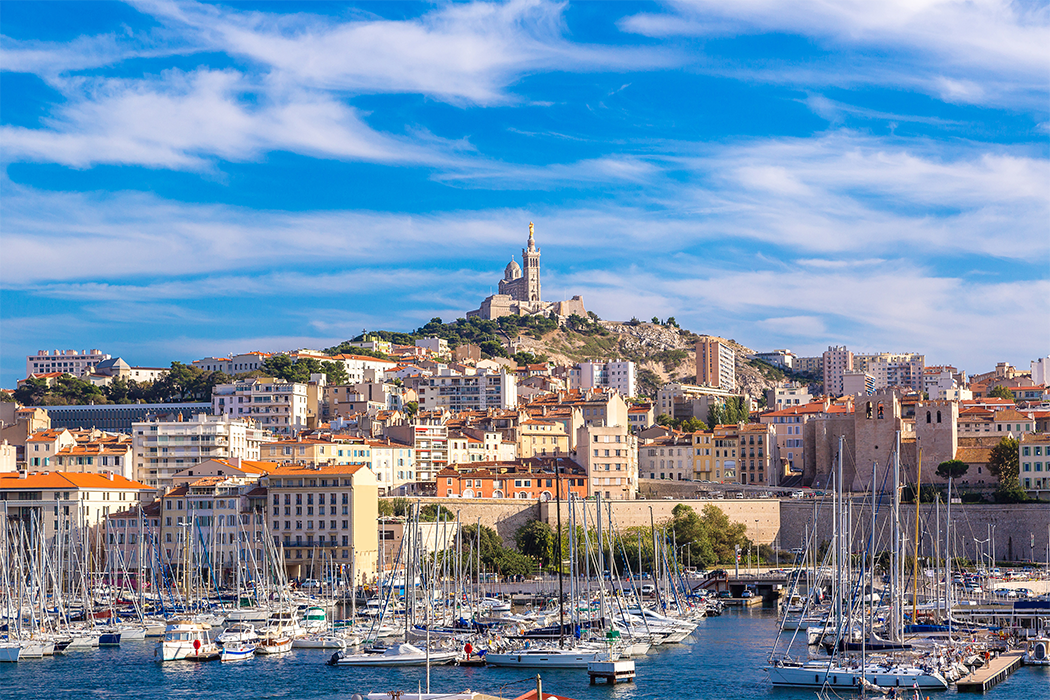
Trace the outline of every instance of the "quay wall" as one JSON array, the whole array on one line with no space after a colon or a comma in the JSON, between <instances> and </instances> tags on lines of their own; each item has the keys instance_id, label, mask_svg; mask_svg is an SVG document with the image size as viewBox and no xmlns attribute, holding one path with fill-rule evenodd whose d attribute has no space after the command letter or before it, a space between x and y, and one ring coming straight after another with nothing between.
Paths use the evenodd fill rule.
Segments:
<instances>
[{"instance_id":1,"label":"quay wall","mask_svg":"<svg viewBox=\"0 0 1050 700\"><path fill-rule=\"evenodd\" d=\"M713 505L721 509L731 521L747 525L747 535L758 544L771 544L776 537L780 526L780 501L773 499L739 499L667 500L605 501L602 506L611 504L615 526L622 529L637 526L650 526L650 507L653 521L658 525L671 519L673 508L681 503L690 506L699 514L706 505ZM537 519L556 527L558 514L556 501L544 502L513 499L471 499L422 497L418 499L425 505L436 503L459 515L462 524L480 523L494 529L507 545L512 545L515 531L530 520ZM582 525L583 509L587 509L587 523L593 527L597 504L593 501L577 502L575 515ZM569 505L564 501L561 505L563 527L568 525ZM608 523L607 516L603 521L603 527Z\"/></svg>"},{"instance_id":2,"label":"quay wall","mask_svg":"<svg viewBox=\"0 0 1050 700\"><path fill-rule=\"evenodd\" d=\"M953 504L951 509L953 554L976 561L978 548L986 553L990 548L984 541L993 533L995 557L999 561L1020 561L1032 558L1037 562L1045 562L1050 531L1050 504ZM831 539L833 518L830 499L822 505L811 499L801 500L786 499L781 502L779 544L782 550L805 546L806 529L813 530L814 506L817 506L816 529L817 545ZM937 530L936 505L922 503L919 508L920 556L933 556ZM877 504L876 530L880 543L879 550L886 549L892 516L892 505L887 498L882 504ZM914 548L916 508L914 504L902 504L900 508L902 525L907 542L905 553L910 554ZM864 538L870 530L871 506L857 496L852 506L854 530L859 526ZM940 504L940 555L944 556L944 543L947 539L946 504Z\"/></svg>"}]
</instances>

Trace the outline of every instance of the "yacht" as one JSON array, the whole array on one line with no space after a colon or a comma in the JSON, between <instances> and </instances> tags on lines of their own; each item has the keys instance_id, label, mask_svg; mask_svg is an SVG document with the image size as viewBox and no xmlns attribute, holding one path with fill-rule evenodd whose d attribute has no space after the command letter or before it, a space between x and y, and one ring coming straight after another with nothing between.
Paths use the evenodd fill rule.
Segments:
<instances>
[{"instance_id":1,"label":"yacht","mask_svg":"<svg viewBox=\"0 0 1050 700\"><path fill-rule=\"evenodd\" d=\"M448 664L456 660L460 652L456 650L431 650L428 655L427 651L410 644L404 643L394 647L387 648L380 653L368 653L349 655L339 652L334 653L327 664L334 666L422 666L427 664L436 665Z\"/></svg>"},{"instance_id":2,"label":"yacht","mask_svg":"<svg viewBox=\"0 0 1050 700\"><path fill-rule=\"evenodd\" d=\"M218 659L220 654L220 648L210 639L210 626L201 623L182 620L172 622L168 625L163 640L157 643L155 655L160 661L189 660L204 661Z\"/></svg>"},{"instance_id":3,"label":"yacht","mask_svg":"<svg viewBox=\"0 0 1050 700\"><path fill-rule=\"evenodd\" d=\"M222 646L236 642L247 642L254 643L259 640L259 636L255 628L251 623L243 622L236 622L228 627L216 637L215 641Z\"/></svg>"},{"instance_id":4,"label":"yacht","mask_svg":"<svg viewBox=\"0 0 1050 700\"><path fill-rule=\"evenodd\" d=\"M948 690L948 681L935 669L909 665L867 664L862 668L858 665L845 665L826 660L817 660L802 662L783 660L776 661L766 668L774 687L794 687L815 688L843 686L848 688L862 685L861 678L866 683L884 688L909 688L916 687L923 690Z\"/></svg>"},{"instance_id":5,"label":"yacht","mask_svg":"<svg viewBox=\"0 0 1050 700\"><path fill-rule=\"evenodd\" d=\"M561 648L532 648L502 653L488 652L485 657L487 666L505 666L539 668L581 668L586 669L589 663L596 661L614 661L619 658L619 654L615 652L604 651L591 648L559 649Z\"/></svg>"},{"instance_id":6,"label":"yacht","mask_svg":"<svg viewBox=\"0 0 1050 700\"><path fill-rule=\"evenodd\" d=\"M1024 665L1029 665L1050 666L1050 639L1043 637L1037 637L1029 640L1022 660Z\"/></svg>"},{"instance_id":7,"label":"yacht","mask_svg":"<svg viewBox=\"0 0 1050 700\"><path fill-rule=\"evenodd\" d=\"M16 642L4 641L0 641L0 662L17 662L20 656L21 650L21 646Z\"/></svg>"}]
</instances>

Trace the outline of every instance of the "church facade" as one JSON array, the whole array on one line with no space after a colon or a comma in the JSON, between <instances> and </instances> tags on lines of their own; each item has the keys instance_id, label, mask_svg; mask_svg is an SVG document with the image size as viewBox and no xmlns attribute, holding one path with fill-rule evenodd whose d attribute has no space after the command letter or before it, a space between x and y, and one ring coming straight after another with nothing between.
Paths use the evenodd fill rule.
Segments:
<instances>
[{"instance_id":1,"label":"church facade","mask_svg":"<svg viewBox=\"0 0 1050 700\"><path fill-rule=\"evenodd\" d=\"M562 318L566 318L574 313L586 317L586 311L581 297L577 295L566 301L550 302L541 301L540 259L541 251L536 247L533 225L530 221L527 245L522 251L522 261L524 268L512 258L505 269L503 278L499 281L497 294L486 297L479 309L466 313L467 317L480 317L486 319L492 319L507 315L548 315L552 312Z\"/></svg>"}]
</instances>

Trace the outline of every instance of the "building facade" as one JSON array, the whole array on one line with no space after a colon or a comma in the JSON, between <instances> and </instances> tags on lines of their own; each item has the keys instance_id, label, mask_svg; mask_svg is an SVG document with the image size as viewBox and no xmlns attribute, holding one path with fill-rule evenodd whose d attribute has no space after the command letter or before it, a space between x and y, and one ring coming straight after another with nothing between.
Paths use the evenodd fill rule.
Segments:
<instances>
[{"instance_id":1,"label":"building facade","mask_svg":"<svg viewBox=\"0 0 1050 700\"><path fill-rule=\"evenodd\" d=\"M283 556L285 571L290 578L322 578L327 566L340 565L353 566L356 585L375 580L378 564L378 493L375 477L370 469L364 466L336 466L310 467L298 465L284 465L269 473L262 482L268 491L267 515L271 533Z\"/></svg>"},{"instance_id":2,"label":"building facade","mask_svg":"<svg viewBox=\"0 0 1050 700\"><path fill-rule=\"evenodd\" d=\"M215 385L212 396L212 412L216 415L225 415L233 419L252 418L260 428L282 435L294 435L303 430L314 426L309 425L308 388L306 384L285 382L268 377L255 377L227 384Z\"/></svg>"},{"instance_id":3,"label":"building facade","mask_svg":"<svg viewBox=\"0 0 1050 700\"><path fill-rule=\"evenodd\" d=\"M731 347L715 338L705 338L697 342L696 349L697 385L713 387L732 392L736 390L735 366L735 354Z\"/></svg>"},{"instance_id":4,"label":"building facade","mask_svg":"<svg viewBox=\"0 0 1050 700\"><path fill-rule=\"evenodd\" d=\"M261 460L263 445L273 440L272 436L257 427L253 421L234 418L229 414L216 416L197 414L187 421L151 421L133 423L132 438L134 454L134 473L137 480L155 489L169 489L173 486L172 477L177 472L210 459L230 459Z\"/></svg>"},{"instance_id":5,"label":"building facade","mask_svg":"<svg viewBox=\"0 0 1050 700\"><path fill-rule=\"evenodd\" d=\"M90 373L96 365L112 357L96 349L88 350L39 350L36 355L27 355L26 366L26 378L34 374L57 372L65 373L78 377L82 377Z\"/></svg>"}]
</instances>

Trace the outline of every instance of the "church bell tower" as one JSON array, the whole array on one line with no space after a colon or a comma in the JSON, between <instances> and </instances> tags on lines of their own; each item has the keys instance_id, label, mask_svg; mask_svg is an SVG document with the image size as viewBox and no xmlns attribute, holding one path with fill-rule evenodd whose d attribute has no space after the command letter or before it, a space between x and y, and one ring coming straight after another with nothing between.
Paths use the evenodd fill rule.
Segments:
<instances>
[{"instance_id":1,"label":"church bell tower","mask_svg":"<svg viewBox=\"0 0 1050 700\"><path fill-rule=\"evenodd\" d=\"M534 237L534 225L530 221L527 248L522 250L522 254L524 266L523 274L526 282L526 300L530 302L538 302L542 299L540 281L540 250L536 247Z\"/></svg>"}]
</instances>

